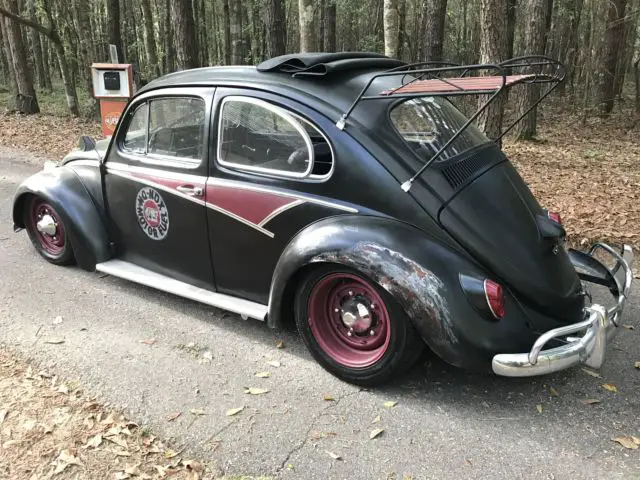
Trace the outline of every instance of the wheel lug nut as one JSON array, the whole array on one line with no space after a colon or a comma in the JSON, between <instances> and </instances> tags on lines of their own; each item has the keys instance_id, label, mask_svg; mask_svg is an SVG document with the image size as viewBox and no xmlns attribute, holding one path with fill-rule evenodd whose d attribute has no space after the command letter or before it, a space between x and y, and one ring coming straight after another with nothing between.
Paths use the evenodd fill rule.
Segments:
<instances>
[{"instance_id":1,"label":"wheel lug nut","mask_svg":"<svg viewBox=\"0 0 640 480\"><path fill-rule=\"evenodd\" d=\"M374 330L370 330L369 334L370 336L374 336L375 335L375 331Z\"/></svg>"},{"instance_id":2,"label":"wheel lug nut","mask_svg":"<svg viewBox=\"0 0 640 480\"><path fill-rule=\"evenodd\" d=\"M337 313L341 310L339 308L335 308L334 312L335 310L335 313Z\"/></svg>"},{"instance_id":3,"label":"wheel lug nut","mask_svg":"<svg viewBox=\"0 0 640 480\"><path fill-rule=\"evenodd\" d=\"M370 306L371 309L374 309L375 308L375 304L373 302Z\"/></svg>"},{"instance_id":4,"label":"wheel lug nut","mask_svg":"<svg viewBox=\"0 0 640 480\"><path fill-rule=\"evenodd\" d=\"M348 330L347 334L349 337L353 336L353 329L349 329L349 332Z\"/></svg>"},{"instance_id":5,"label":"wheel lug nut","mask_svg":"<svg viewBox=\"0 0 640 480\"><path fill-rule=\"evenodd\" d=\"M353 296L353 291L349 291L348 294L349 296Z\"/></svg>"}]
</instances>

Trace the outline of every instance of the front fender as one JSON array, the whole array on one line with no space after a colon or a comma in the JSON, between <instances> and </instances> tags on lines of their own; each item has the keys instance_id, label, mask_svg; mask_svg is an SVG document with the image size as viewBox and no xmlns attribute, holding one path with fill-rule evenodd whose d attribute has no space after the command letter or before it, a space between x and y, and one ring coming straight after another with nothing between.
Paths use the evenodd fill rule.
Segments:
<instances>
[{"instance_id":1,"label":"front fender","mask_svg":"<svg viewBox=\"0 0 640 480\"><path fill-rule=\"evenodd\" d=\"M492 322L482 317L467 300L460 283L460 273L486 279L489 275L466 254L446 245L413 226L386 218L365 216L338 216L317 222L298 234L285 249L275 269L269 301L269 326L279 326L290 304L299 279L297 275L306 268L321 263L334 263L354 268L374 281L393 296L403 308L427 345L449 364L469 368L489 368L494 351L508 351L533 339L516 301L507 301L512 315L508 322Z\"/></svg>"},{"instance_id":2,"label":"front fender","mask_svg":"<svg viewBox=\"0 0 640 480\"><path fill-rule=\"evenodd\" d=\"M26 179L18 188L14 198L12 214L15 232L25 227L24 219L25 201L29 195L37 195L51 204L60 215L67 229L76 260L82 268L91 271L95 270L95 265L110 258L107 233L103 208L98 206L78 176L71 168L61 166L43 170Z\"/></svg>"}]
</instances>

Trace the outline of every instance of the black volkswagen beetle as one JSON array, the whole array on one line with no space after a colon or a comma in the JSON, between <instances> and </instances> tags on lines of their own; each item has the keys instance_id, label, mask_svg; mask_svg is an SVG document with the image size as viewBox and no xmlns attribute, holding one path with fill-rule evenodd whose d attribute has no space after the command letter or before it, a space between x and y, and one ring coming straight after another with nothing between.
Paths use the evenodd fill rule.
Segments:
<instances>
[{"instance_id":1,"label":"black volkswagen beetle","mask_svg":"<svg viewBox=\"0 0 640 480\"><path fill-rule=\"evenodd\" d=\"M375 53L289 55L269 60L258 66L206 68L172 74L148 84L131 100L112 139L96 143L84 136L79 147L61 162L28 178L18 189L13 209L15 230L26 229L37 251L49 262L102 272L260 320L275 328L294 317L301 336L315 359L328 371L347 381L368 386L386 381L411 366L425 346L451 365L509 376L529 376L549 373L582 363L597 369L603 363L608 339L617 327L631 283L632 250L598 243L585 253L567 248L560 215L542 209L496 141L483 135L472 123L508 88L517 84L543 90L542 99L564 78L563 66L545 57L524 57L495 65L407 64ZM611 308L591 303L586 283L601 284L614 295ZM479 95L480 109L467 118L453 105L461 96ZM597 250L612 259L609 263L595 259Z\"/></svg>"}]
</instances>

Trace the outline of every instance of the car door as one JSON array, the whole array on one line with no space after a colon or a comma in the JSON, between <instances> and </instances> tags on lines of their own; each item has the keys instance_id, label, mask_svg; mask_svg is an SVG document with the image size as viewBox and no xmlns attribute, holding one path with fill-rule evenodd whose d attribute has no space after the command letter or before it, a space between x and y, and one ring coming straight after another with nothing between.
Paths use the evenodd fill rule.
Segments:
<instances>
[{"instance_id":1,"label":"car door","mask_svg":"<svg viewBox=\"0 0 640 480\"><path fill-rule=\"evenodd\" d=\"M205 202L208 161L209 126L214 89L172 88L145 93L128 107L106 159L105 185L107 206L118 258L170 277L204 288L215 290L209 243Z\"/></svg>"}]
</instances>

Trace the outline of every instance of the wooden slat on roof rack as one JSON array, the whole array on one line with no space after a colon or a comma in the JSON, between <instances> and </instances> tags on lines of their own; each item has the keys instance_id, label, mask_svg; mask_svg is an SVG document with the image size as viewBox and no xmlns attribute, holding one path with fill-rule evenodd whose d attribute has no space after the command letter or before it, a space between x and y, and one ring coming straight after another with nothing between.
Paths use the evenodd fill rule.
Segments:
<instances>
[{"instance_id":1,"label":"wooden slat on roof rack","mask_svg":"<svg viewBox=\"0 0 640 480\"><path fill-rule=\"evenodd\" d=\"M503 83L503 76L486 76L484 77L475 77L453 78L418 80L396 89L383 91L379 95L425 93L449 93L471 91L483 91L492 92L499 89ZM529 80L539 79L541 75L526 74L524 75L512 75L506 77L505 87L509 87Z\"/></svg>"}]
</instances>

